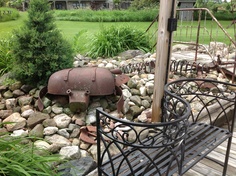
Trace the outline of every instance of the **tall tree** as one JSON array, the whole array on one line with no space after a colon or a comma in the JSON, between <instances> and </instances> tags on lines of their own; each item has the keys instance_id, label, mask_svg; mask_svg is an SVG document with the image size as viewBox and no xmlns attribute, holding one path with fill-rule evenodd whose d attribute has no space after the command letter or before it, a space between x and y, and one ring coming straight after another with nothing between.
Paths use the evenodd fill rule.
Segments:
<instances>
[{"instance_id":1,"label":"tall tree","mask_svg":"<svg viewBox=\"0 0 236 176\"><path fill-rule=\"evenodd\" d=\"M45 84L49 77L52 73L61 69L71 67L73 62L72 49L69 43L64 39L60 32L56 27L55 22L48 0L31 0L29 5L28 16L28 20L24 23L23 27L19 29L14 31L15 41L13 47L13 51L15 59L15 66L13 70L14 75L20 80L25 83L30 84Z\"/></svg>"}]
</instances>

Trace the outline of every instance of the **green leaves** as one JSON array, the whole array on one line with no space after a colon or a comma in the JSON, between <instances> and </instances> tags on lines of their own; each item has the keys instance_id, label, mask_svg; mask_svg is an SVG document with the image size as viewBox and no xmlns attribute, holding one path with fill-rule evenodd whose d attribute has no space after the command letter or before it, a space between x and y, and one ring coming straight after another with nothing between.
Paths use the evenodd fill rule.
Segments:
<instances>
[{"instance_id":1,"label":"green leaves","mask_svg":"<svg viewBox=\"0 0 236 176\"><path fill-rule=\"evenodd\" d=\"M13 73L16 78L24 83L31 85L39 85L46 84L51 74L59 70L66 68L72 67L73 59L73 53L72 48L68 41L64 40L62 35L56 27L54 23L55 21L47 0L30 0L30 7L28 13L29 19L25 23L23 27L19 29L14 31L14 44L12 48L14 56L14 64L18 66L13 68Z\"/></svg>"},{"instance_id":2,"label":"green leaves","mask_svg":"<svg viewBox=\"0 0 236 176\"><path fill-rule=\"evenodd\" d=\"M23 144L22 143L23 139L25 141L26 139L7 136L2 136L0 139L0 175L9 176L17 175L18 176L49 176L53 175L54 176L58 175L52 167L53 163L56 162L60 161L60 157L56 155L52 155L46 151L35 148L33 143Z\"/></svg>"},{"instance_id":3,"label":"green leaves","mask_svg":"<svg viewBox=\"0 0 236 176\"><path fill-rule=\"evenodd\" d=\"M124 22L137 21L141 21L145 22L150 21L150 22L155 18L158 13L158 9L156 8L152 8L154 9L145 9L139 10L137 11L136 9L132 10L102 10L96 11L80 9L77 9L73 11L72 10L68 11L63 10L56 10L54 14L57 20L77 21L96 22Z\"/></svg>"},{"instance_id":4,"label":"green leaves","mask_svg":"<svg viewBox=\"0 0 236 176\"><path fill-rule=\"evenodd\" d=\"M94 58L99 57L111 57L115 56L121 52L131 49L139 49L143 51L147 52L151 50L151 44L150 44L148 36L141 31L133 28L129 26L124 26L118 27L112 26L108 28L103 28L99 33L94 36L92 40L89 48L90 48L88 55Z\"/></svg>"},{"instance_id":5,"label":"green leaves","mask_svg":"<svg viewBox=\"0 0 236 176\"><path fill-rule=\"evenodd\" d=\"M9 39L4 39L0 40L0 76L1 76L6 73L10 71L12 67L13 57L11 48L12 44L12 41Z\"/></svg>"}]
</instances>

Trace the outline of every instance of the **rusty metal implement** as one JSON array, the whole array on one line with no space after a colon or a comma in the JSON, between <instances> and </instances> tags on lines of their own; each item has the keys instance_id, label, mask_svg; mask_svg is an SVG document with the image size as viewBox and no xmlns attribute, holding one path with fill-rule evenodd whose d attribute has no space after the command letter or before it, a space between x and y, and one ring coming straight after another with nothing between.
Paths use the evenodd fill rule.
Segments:
<instances>
[{"instance_id":1,"label":"rusty metal implement","mask_svg":"<svg viewBox=\"0 0 236 176\"><path fill-rule=\"evenodd\" d=\"M120 98L117 103L117 110L121 112L123 105L123 98L122 91L120 86L125 83L129 80L128 76L123 74L119 69L113 70L109 70L104 68L94 67L84 67L80 68L73 68L61 70L56 72L51 75L48 82L48 86L41 89L39 95L38 107L41 112L44 107L42 101L42 99L47 93L55 95L68 95L70 107L74 110L76 109L83 111L87 109L89 102L90 96L102 96L115 94L116 95L120 95Z\"/></svg>"}]
</instances>

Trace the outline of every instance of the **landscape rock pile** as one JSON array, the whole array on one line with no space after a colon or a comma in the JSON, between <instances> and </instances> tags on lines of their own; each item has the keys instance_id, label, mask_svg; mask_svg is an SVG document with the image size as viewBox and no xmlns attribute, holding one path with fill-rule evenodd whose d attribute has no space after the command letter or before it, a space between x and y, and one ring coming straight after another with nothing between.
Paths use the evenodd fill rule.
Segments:
<instances>
[{"instance_id":1,"label":"landscape rock pile","mask_svg":"<svg viewBox=\"0 0 236 176\"><path fill-rule=\"evenodd\" d=\"M10 136L33 136L43 139L34 141L35 146L46 149L54 153L59 153L62 158L69 159L71 165L76 166L71 168L76 170L84 175L96 168L97 149L96 144L87 143L80 138L82 130L88 130L87 126L95 126L96 121L95 112L97 107L104 110L117 117L124 118L133 121L138 121L145 122L149 120L151 112L151 107L153 98L154 82L154 73L129 74L130 79L127 84L122 85L122 89L124 97L124 102L123 113L118 113L116 109L116 103L119 97L114 95L99 97L91 97L89 106L86 112L72 112L68 106L68 100L64 97L56 97L48 96L44 97L43 102L45 108L41 113L38 109L37 104L40 88L37 88L22 84L21 82L16 82L12 85L6 86L2 84L4 78L0 79L0 123L14 122L0 126L0 135L10 133ZM74 67L85 66L94 66L103 67L109 69L118 68L123 65L140 62L146 62L155 60L155 54L145 54L138 51L127 51L125 55L108 59L102 59L93 60L79 55L75 58ZM229 81L216 71L212 70L208 75L211 79L215 79L223 81ZM182 75L171 74L169 78L174 79L182 78ZM63 171L66 175L76 171L68 169Z\"/></svg>"}]
</instances>

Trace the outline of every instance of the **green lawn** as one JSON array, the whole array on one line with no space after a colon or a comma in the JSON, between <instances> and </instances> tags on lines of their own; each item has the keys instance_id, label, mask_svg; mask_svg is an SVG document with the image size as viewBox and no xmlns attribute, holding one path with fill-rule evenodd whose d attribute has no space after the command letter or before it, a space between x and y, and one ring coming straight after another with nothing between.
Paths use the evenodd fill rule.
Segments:
<instances>
[{"instance_id":1,"label":"green lawn","mask_svg":"<svg viewBox=\"0 0 236 176\"><path fill-rule=\"evenodd\" d=\"M128 25L135 28L140 29L144 31L147 29L150 24L150 22L111 22L84 22L66 21L57 21L56 23L58 27L66 38L71 39L72 39L75 34L82 30L87 30L91 35L96 33L104 27L108 27L113 25L117 26L122 25Z\"/></svg>"},{"instance_id":2,"label":"green lawn","mask_svg":"<svg viewBox=\"0 0 236 176\"><path fill-rule=\"evenodd\" d=\"M63 34L63 36L71 42L76 34L83 30L87 30L87 35L89 34L90 36L102 29L100 28L114 25L118 26L121 25L129 25L138 29L145 31L151 23L149 22L86 22L66 21L56 21L56 24ZM200 37L200 43L209 43L209 41L213 39L218 41L225 42L229 43L224 34L216 24L211 21L206 21L205 24L203 20L200 26L205 28L205 30L201 30ZM197 21L193 22L181 22L183 23L178 22L178 29L174 34L174 40L191 41L195 41L197 34ZM20 12L20 17L18 20L0 23L0 38L5 37L10 34L13 29L17 28L22 25L23 20L27 19L27 12ZM234 40L234 28L233 26L226 30ZM221 25L225 28L230 24L230 21L220 21ZM157 29L157 23L152 28L150 33L153 34ZM81 43L87 43L86 38L81 38ZM188 26L188 28L180 28L179 26ZM194 26L192 29L190 25Z\"/></svg>"},{"instance_id":3,"label":"green lawn","mask_svg":"<svg viewBox=\"0 0 236 176\"><path fill-rule=\"evenodd\" d=\"M148 27L150 24L150 22L118 22L114 23L110 22L103 22L105 23L99 22L86 22L66 21L56 21L56 23L58 27L61 31L63 33L64 37L70 40L80 31L83 30L87 30L91 35L97 32L101 29L102 26L106 27L108 26L115 25L119 26L120 25L129 25L145 31ZM10 34L12 30L21 26L23 21L26 19L27 19L27 13L25 12L20 12L20 17L18 20L5 22L0 23L0 36L1 38L6 36L6 35Z\"/></svg>"}]
</instances>

